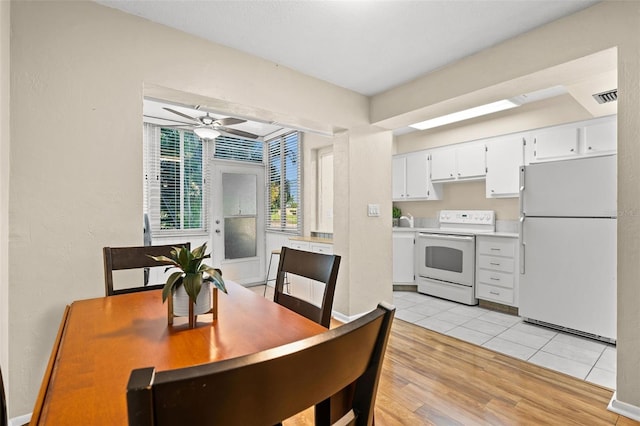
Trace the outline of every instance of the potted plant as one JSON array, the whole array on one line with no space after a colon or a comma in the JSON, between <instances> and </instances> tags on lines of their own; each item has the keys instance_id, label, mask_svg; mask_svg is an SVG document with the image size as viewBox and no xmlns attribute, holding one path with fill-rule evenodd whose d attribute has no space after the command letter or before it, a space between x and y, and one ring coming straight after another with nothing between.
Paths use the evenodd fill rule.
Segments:
<instances>
[{"instance_id":1,"label":"potted plant","mask_svg":"<svg viewBox=\"0 0 640 426\"><path fill-rule=\"evenodd\" d=\"M169 324L172 324L174 315L181 316L189 315L189 323L192 328L195 324L195 315L209 312L213 312L215 320L217 313L217 288L227 293L221 271L202 263L204 259L211 258L210 254L206 254L206 242L203 245L192 250L185 247L174 247L171 252L170 257L162 256L149 256L155 260L164 264L169 264L165 271L175 268L179 269L169 276L163 288L162 295L163 303L169 298ZM209 283L213 285L213 301L211 296ZM201 293L203 286L207 289Z\"/></svg>"},{"instance_id":2,"label":"potted plant","mask_svg":"<svg viewBox=\"0 0 640 426\"><path fill-rule=\"evenodd\" d=\"M393 226L396 227L399 225L399 218L401 217L402 213L400 208L393 206L392 214L393 222Z\"/></svg>"}]
</instances>

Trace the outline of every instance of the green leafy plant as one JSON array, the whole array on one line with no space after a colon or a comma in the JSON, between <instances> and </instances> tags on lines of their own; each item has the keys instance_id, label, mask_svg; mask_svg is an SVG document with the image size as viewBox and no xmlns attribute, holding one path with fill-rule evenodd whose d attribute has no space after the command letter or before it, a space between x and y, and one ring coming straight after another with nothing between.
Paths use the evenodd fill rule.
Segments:
<instances>
[{"instance_id":1,"label":"green leafy plant","mask_svg":"<svg viewBox=\"0 0 640 426\"><path fill-rule=\"evenodd\" d=\"M196 248L191 251L185 247L174 247L171 251L170 257L162 256L148 256L153 259L164 264L170 264L165 271L175 268L180 269L171 274L168 278L163 288L162 295L163 303L180 285L184 285L185 290L191 301L195 303L204 282L210 282L217 288L227 293L226 287L220 270L209 266L202 263L203 260L212 256L206 253L206 242L201 246Z\"/></svg>"},{"instance_id":2,"label":"green leafy plant","mask_svg":"<svg viewBox=\"0 0 640 426\"><path fill-rule=\"evenodd\" d=\"M394 206L393 209L392 214L392 218L400 218L402 214L400 208Z\"/></svg>"}]
</instances>

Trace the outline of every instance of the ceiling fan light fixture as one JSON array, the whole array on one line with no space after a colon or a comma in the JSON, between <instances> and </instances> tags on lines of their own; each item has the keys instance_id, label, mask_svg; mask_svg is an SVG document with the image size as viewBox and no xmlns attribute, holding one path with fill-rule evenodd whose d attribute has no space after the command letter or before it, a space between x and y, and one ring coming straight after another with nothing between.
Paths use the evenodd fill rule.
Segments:
<instances>
[{"instance_id":1,"label":"ceiling fan light fixture","mask_svg":"<svg viewBox=\"0 0 640 426\"><path fill-rule=\"evenodd\" d=\"M203 139L213 140L214 139L218 137L221 133L209 127L199 127L194 129L194 133L199 137Z\"/></svg>"}]
</instances>

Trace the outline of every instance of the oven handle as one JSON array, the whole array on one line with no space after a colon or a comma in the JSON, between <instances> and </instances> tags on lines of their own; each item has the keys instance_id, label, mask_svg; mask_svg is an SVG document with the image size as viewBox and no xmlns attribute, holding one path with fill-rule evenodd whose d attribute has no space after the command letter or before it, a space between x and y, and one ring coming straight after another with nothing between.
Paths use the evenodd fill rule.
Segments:
<instances>
[{"instance_id":1,"label":"oven handle","mask_svg":"<svg viewBox=\"0 0 640 426\"><path fill-rule=\"evenodd\" d=\"M469 241L473 241L475 237L473 236L465 236L445 234L419 233L419 237L426 238L424 237L429 238L446 240Z\"/></svg>"}]
</instances>

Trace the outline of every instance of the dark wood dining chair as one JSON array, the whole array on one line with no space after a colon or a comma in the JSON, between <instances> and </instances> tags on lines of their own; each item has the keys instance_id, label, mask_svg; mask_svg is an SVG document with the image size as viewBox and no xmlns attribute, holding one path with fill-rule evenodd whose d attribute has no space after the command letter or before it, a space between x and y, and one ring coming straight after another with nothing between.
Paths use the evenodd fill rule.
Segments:
<instances>
[{"instance_id":1,"label":"dark wood dining chair","mask_svg":"<svg viewBox=\"0 0 640 426\"><path fill-rule=\"evenodd\" d=\"M330 324L331 314L341 256L333 255L298 250L282 246L276 280L274 295L274 302L286 307L328 328ZM311 279L325 284L322 301L319 307L307 301L284 292L285 281L293 282L295 276Z\"/></svg>"},{"instance_id":2,"label":"dark wood dining chair","mask_svg":"<svg viewBox=\"0 0 640 426\"><path fill-rule=\"evenodd\" d=\"M146 281L143 285L114 290L113 271L118 270L141 269L162 266L163 264L147 256L169 256L173 247L184 246L190 249L190 243L181 243L177 244L150 246L110 247L104 247L103 252L105 283L105 296L111 296L121 294L158 289L162 289L165 284L155 284L147 285Z\"/></svg>"},{"instance_id":3,"label":"dark wood dining chair","mask_svg":"<svg viewBox=\"0 0 640 426\"><path fill-rule=\"evenodd\" d=\"M173 425L274 425L322 401L328 401L334 395L343 397L334 408L334 416L346 421L339 424L372 425L375 401L382 363L395 310L393 306L381 303L376 309L354 321L309 338L260 352L232 359L173 370L157 371L152 367L132 370L127 387L127 407L130 426ZM316 410L316 425L330 425L330 403L322 410ZM350 392L340 392L348 387Z\"/></svg>"}]
</instances>

